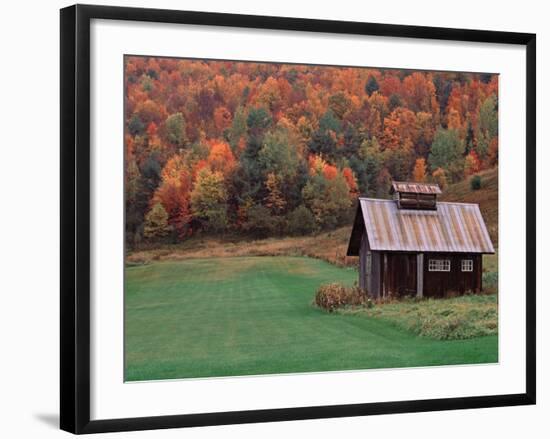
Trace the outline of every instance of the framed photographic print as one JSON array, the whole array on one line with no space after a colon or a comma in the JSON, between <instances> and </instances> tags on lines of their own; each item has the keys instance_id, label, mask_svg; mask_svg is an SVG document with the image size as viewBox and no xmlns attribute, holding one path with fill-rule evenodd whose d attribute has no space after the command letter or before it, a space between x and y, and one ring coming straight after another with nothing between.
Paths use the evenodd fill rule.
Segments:
<instances>
[{"instance_id":1,"label":"framed photographic print","mask_svg":"<svg viewBox=\"0 0 550 439\"><path fill-rule=\"evenodd\" d=\"M535 38L533 34L163 10L76 5L61 10L61 428L74 433L85 433L535 404Z\"/></svg>"}]
</instances>

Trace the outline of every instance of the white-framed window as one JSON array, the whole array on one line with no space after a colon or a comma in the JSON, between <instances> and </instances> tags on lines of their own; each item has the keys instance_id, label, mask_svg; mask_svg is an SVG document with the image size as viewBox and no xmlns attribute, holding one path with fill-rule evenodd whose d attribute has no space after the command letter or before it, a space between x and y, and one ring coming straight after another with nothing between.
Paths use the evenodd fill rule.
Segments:
<instances>
[{"instance_id":1,"label":"white-framed window","mask_svg":"<svg viewBox=\"0 0 550 439\"><path fill-rule=\"evenodd\" d=\"M461 262L461 271L464 272L472 272L473 270L473 260L471 259L463 259Z\"/></svg>"},{"instance_id":2,"label":"white-framed window","mask_svg":"<svg viewBox=\"0 0 550 439\"><path fill-rule=\"evenodd\" d=\"M449 272L450 270L451 264L449 259L429 259L428 266L429 271L442 271Z\"/></svg>"}]
</instances>

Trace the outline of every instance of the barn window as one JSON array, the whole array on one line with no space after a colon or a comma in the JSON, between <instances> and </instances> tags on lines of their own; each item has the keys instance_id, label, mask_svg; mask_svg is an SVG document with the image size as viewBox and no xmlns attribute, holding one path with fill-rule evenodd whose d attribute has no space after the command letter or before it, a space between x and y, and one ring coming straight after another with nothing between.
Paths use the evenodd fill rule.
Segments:
<instances>
[{"instance_id":1,"label":"barn window","mask_svg":"<svg viewBox=\"0 0 550 439\"><path fill-rule=\"evenodd\" d=\"M471 259L463 259L461 262L461 271L464 272L472 272L473 270L473 260Z\"/></svg>"},{"instance_id":2,"label":"barn window","mask_svg":"<svg viewBox=\"0 0 550 439\"><path fill-rule=\"evenodd\" d=\"M450 260L448 259L430 259L428 265L428 266L429 271L442 271L449 272L450 270Z\"/></svg>"}]
</instances>

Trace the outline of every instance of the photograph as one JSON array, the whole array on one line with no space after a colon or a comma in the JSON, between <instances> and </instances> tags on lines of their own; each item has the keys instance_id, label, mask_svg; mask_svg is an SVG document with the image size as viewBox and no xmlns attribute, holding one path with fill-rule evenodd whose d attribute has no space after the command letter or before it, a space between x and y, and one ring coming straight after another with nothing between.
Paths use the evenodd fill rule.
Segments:
<instances>
[{"instance_id":1,"label":"photograph","mask_svg":"<svg viewBox=\"0 0 550 439\"><path fill-rule=\"evenodd\" d=\"M323 2L224 0L156 1L105 0L82 3L33 1L6 3L1 28L5 66L1 71L3 113L1 249L3 419L0 437L52 439L81 435L143 439L337 439L341 436L393 439L543 438L549 429L550 379L542 379L550 356L550 319L546 317L550 236L550 178L544 178L550 162L544 105L550 101L550 87L540 87L549 70L550 25L542 2L465 1L450 8L401 0L389 4L357 1Z\"/></svg>"},{"instance_id":2,"label":"photograph","mask_svg":"<svg viewBox=\"0 0 550 439\"><path fill-rule=\"evenodd\" d=\"M299 64L187 58L124 54L124 220L125 242L124 281L124 378L126 382L177 379L227 377L498 363L498 226L499 74L488 72L433 71L375 67Z\"/></svg>"}]
</instances>

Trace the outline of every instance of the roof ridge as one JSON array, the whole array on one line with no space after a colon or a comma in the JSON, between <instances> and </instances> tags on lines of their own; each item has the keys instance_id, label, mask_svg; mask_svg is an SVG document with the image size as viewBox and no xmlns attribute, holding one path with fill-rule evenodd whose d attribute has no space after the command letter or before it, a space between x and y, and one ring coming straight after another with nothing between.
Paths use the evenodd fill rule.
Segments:
<instances>
[{"instance_id":1,"label":"roof ridge","mask_svg":"<svg viewBox=\"0 0 550 439\"><path fill-rule=\"evenodd\" d=\"M438 183L430 182L418 182L407 180L392 180L392 183L404 183L409 184L428 185L439 186Z\"/></svg>"},{"instance_id":2,"label":"roof ridge","mask_svg":"<svg viewBox=\"0 0 550 439\"><path fill-rule=\"evenodd\" d=\"M479 203L462 202L454 201L438 201L437 204L451 204L466 205L470 205L479 206Z\"/></svg>"},{"instance_id":3,"label":"roof ridge","mask_svg":"<svg viewBox=\"0 0 550 439\"><path fill-rule=\"evenodd\" d=\"M437 204L451 204L466 205L470 205L479 206L479 203L460 202L458 201L437 201ZM383 199L367 197L358 197L359 200L373 201L382 202L391 202L395 204L396 200L390 199Z\"/></svg>"}]
</instances>

